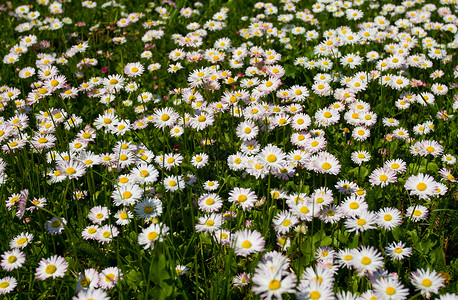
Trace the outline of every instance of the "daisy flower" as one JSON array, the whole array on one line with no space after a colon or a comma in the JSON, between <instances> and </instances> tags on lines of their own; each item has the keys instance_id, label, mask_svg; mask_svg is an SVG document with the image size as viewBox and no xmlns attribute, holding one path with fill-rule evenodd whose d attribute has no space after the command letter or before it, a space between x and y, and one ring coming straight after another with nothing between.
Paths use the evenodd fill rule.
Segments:
<instances>
[{"instance_id":1,"label":"daisy flower","mask_svg":"<svg viewBox=\"0 0 458 300\"><path fill-rule=\"evenodd\" d=\"M83 238L83 239L88 240L95 240L99 227L98 225L90 225L92 226L87 226L82 232L81 234Z\"/></svg>"},{"instance_id":2,"label":"daisy flower","mask_svg":"<svg viewBox=\"0 0 458 300\"><path fill-rule=\"evenodd\" d=\"M106 78L104 78L103 83L106 89L110 91L119 91L123 88L125 80L124 77L118 74L113 74L115 75L108 75L108 77Z\"/></svg>"},{"instance_id":3,"label":"daisy flower","mask_svg":"<svg viewBox=\"0 0 458 300\"><path fill-rule=\"evenodd\" d=\"M389 207L384 207L386 208L382 208L375 214L377 215L376 222L378 226L385 229L386 230L391 230L398 226L402 223L402 218L401 213L398 209Z\"/></svg>"},{"instance_id":4,"label":"daisy flower","mask_svg":"<svg viewBox=\"0 0 458 300\"><path fill-rule=\"evenodd\" d=\"M410 191L410 195L414 195L419 196L420 199L428 199L433 196L437 188L437 183L434 178L427 174L421 173L417 175L413 175L409 177L404 185L406 190Z\"/></svg>"},{"instance_id":5,"label":"daisy flower","mask_svg":"<svg viewBox=\"0 0 458 300\"><path fill-rule=\"evenodd\" d=\"M356 232L356 234L358 234L365 231L369 229L374 229L375 227L376 216L375 213L369 211L365 211L361 213L360 213L358 217L356 217L350 218L345 221L345 228L346 226L348 232Z\"/></svg>"},{"instance_id":6,"label":"daisy flower","mask_svg":"<svg viewBox=\"0 0 458 300\"><path fill-rule=\"evenodd\" d=\"M434 157L436 157L442 154L444 149L444 147L440 145L437 141L431 140L425 140L427 141L422 141L420 145L420 149L419 154L422 156L426 156L429 154L430 154Z\"/></svg>"},{"instance_id":7,"label":"daisy flower","mask_svg":"<svg viewBox=\"0 0 458 300\"><path fill-rule=\"evenodd\" d=\"M191 164L197 168L198 169L203 168L208 162L209 156L205 153L201 153L194 155L191 159Z\"/></svg>"},{"instance_id":8,"label":"daisy flower","mask_svg":"<svg viewBox=\"0 0 458 300\"><path fill-rule=\"evenodd\" d=\"M276 170L281 169L282 165L286 162L286 154L279 148L278 147L268 143L258 155L261 159L264 164L271 170Z\"/></svg>"},{"instance_id":9,"label":"daisy flower","mask_svg":"<svg viewBox=\"0 0 458 300\"><path fill-rule=\"evenodd\" d=\"M338 207L334 205L330 205L330 206L323 208L319 216L319 217L323 222L332 224L338 222L343 216Z\"/></svg>"},{"instance_id":10,"label":"daisy flower","mask_svg":"<svg viewBox=\"0 0 458 300\"><path fill-rule=\"evenodd\" d=\"M71 179L77 179L83 176L86 172L86 170L83 164L76 160L70 160L66 161L59 161L57 164L57 170L68 178Z\"/></svg>"},{"instance_id":11,"label":"daisy flower","mask_svg":"<svg viewBox=\"0 0 458 300\"><path fill-rule=\"evenodd\" d=\"M339 113L336 109L330 108L326 109L320 109L315 113L315 117L317 124L326 127L330 125L336 124L339 121L340 117Z\"/></svg>"},{"instance_id":12,"label":"daisy flower","mask_svg":"<svg viewBox=\"0 0 458 300\"><path fill-rule=\"evenodd\" d=\"M253 121L248 120L241 123L237 126L236 131L237 137L239 137L242 141L246 141L254 139L257 135L259 130L258 128Z\"/></svg>"},{"instance_id":13,"label":"daisy flower","mask_svg":"<svg viewBox=\"0 0 458 300\"><path fill-rule=\"evenodd\" d=\"M113 192L112 195L113 202L116 206L125 205L123 206L128 206L134 204L139 200L141 199L143 192L143 191L138 185L132 184L125 184L127 185L122 185L117 187Z\"/></svg>"},{"instance_id":14,"label":"daisy flower","mask_svg":"<svg viewBox=\"0 0 458 300\"><path fill-rule=\"evenodd\" d=\"M10 251L8 251L1 255L2 260L1 261L0 265L4 271L11 271L16 269L21 268L25 261L25 254L18 249L17 248Z\"/></svg>"},{"instance_id":15,"label":"daisy flower","mask_svg":"<svg viewBox=\"0 0 458 300\"><path fill-rule=\"evenodd\" d=\"M339 211L343 214L348 217L354 217L359 215L368 210L368 205L365 201L363 197L360 197L353 194L349 197L345 198L345 199L341 204L339 207Z\"/></svg>"},{"instance_id":16,"label":"daisy flower","mask_svg":"<svg viewBox=\"0 0 458 300\"><path fill-rule=\"evenodd\" d=\"M9 246L13 249L24 249L33 239L33 234L26 232L22 232L22 233L18 235L10 241Z\"/></svg>"},{"instance_id":17,"label":"daisy flower","mask_svg":"<svg viewBox=\"0 0 458 300\"><path fill-rule=\"evenodd\" d=\"M323 286L327 285L330 286L333 284L334 280L334 275L332 271L326 268L319 264L318 263L315 267L315 268L310 266L305 269L302 274L301 280L305 281L316 282Z\"/></svg>"},{"instance_id":18,"label":"daisy flower","mask_svg":"<svg viewBox=\"0 0 458 300\"><path fill-rule=\"evenodd\" d=\"M205 182L204 181L203 188L204 190L209 191L214 191L219 188L219 183L216 181L209 180Z\"/></svg>"},{"instance_id":19,"label":"daisy flower","mask_svg":"<svg viewBox=\"0 0 458 300\"><path fill-rule=\"evenodd\" d=\"M128 225L133 217L133 216L132 212L126 210L128 209L124 208L122 209L121 209L114 214L114 218L116 219L116 224L124 226L124 225Z\"/></svg>"},{"instance_id":20,"label":"daisy flower","mask_svg":"<svg viewBox=\"0 0 458 300\"><path fill-rule=\"evenodd\" d=\"M53 235L60 234L61 234L64 229L64 225L68 224L66 220L62 218L60 219L53 217L52 219L47 221L45 224L45 228L48 232L48 233Z\"/></svg>"},{"instance_id":21,"label":"daisy flower","mask_svg":"<svg viewBox=\"0 0 458 300\"><path fill-rule=\"evenodd\" d=\"M362 150L364 151L358 151L352 152L351 156L351 160L356 164L360 165L364 162L366 162L370 160L371 158L371 154L370 156L369 152Z\"/></svg>"},{"instance_id":22,"label":"daisy flower","mask_svg":"<svg viewBox=\"0 0 458 300\"><path fill-rule=\"evenodd\" d=\"M346 249L339 250L339 251L336 256L337 262L340 266L343 266L349 269L353 268L353 261L355 252L359 251L356 249L350 249L346 248Z\"/></svg>"},{"instance_id":23,"label":"daisy flower","mask_svg":"<svg viewBox=\"0 0 458 300\"><path fill-rule=\"evenodd\" d=\"M402 241L400 242L393 242L386 247L385 246L385 250L387 254L391 259L396 260L401 260L405 258L406 257L410 257L412 253L412 248L408 247L405 247L405 245Z\"/></svg>"},{"instance_id":24,"label":"daisy flower","mask_svg":"<svg viewBox=\"0 0 458 300\"><path fill-rule=\"evenodd\" d=\"M173 127L178 119L180 115L172 108L168 107L166 108L162 108L155 111L153 117L153 122L156 128L160 128L163 129L166 127Z\"/></svg>"},{"instance_id":25,"label":"daisy flower","mask_svg":"<svg viewBox=\"0 0 458 300\"><path fill-rule=\"evenodd\" d=\"M110 298L106 292L104 290L100 289L89 289L87 290L80 290L77 295L72 298L72 300L86 300L90 299L103 300L109 300Z\"/></svg>"},{"instance_id":26,"label":"daisy flower","mask_svg":"<svg viewBox=\"0 0 458 300\"><path fill-rule=\"evenodd\" d=\"M257 272L252 276L251 280L253 283L252 291L256 294L260 294L261 298L271 299L274 297L278 299L282 299L282 294L287 293L291 293L295 292L296 280L296 274L288 273L284 278L281 273L277 274L270 273L264 272Z\"/></svg>"},{"instance_id":27,"label":"daisy flower","mask_svg":"<svg viewBox=\"0 0 458 300\"><path fill-rule=\"evenodd\" d=\"M249 210L254 206L258 199L255 193L251 189L247 188L240 188L236 187L230 191L228 201L236 203L237 205L241 207L244 211Z\"/></svg>"},{"instance_id":28,"label":"daisy flower","mask_svg":"<svg viewBox=\"0 0 458 300\"><path fill-rule=\"evenodd\" d=\"M199 217L198 222L199 223L195 225L196 229L197 232L201 232L212 233L215 231L219 230L222 225L223 220L221 214L217 214L213 213L212 214L201 217Z\"/></svg>"},{"instance_id":29,"label":"daisy flower","mask_svg":"<svg viewBox=\"0 0 458 300\"><path fill-rule=\"evenodd\" d=\"M155 183L159 176L159 172L151 165L146 164L148 163L141 163L136 167L132 169L131 174L136 183L143 184L150 184Z\"/></svg>"},{"instance_id":30,"label":"daisy flower","mask_svg":"<svg viewBox=\"0 0 458 300\"><path fill-rule=\"evenodd\" d=\"M92 222L92 223L100 225L104 220L108 219L109 215L109 211L107 207L97 206L91 209L88 215L89 220L93 221Z\"/></svg>"},{"instance_id":31,"label":"daisy flower","mask_svg":"<svg viewBox=\"0 0 458 300\"><path fill-rule=\"evenodd\" d=\"M381 254L377 250L371 246L367 247L363 245L360 250L355 252L354 256L353 265L358 271L364 274L372 274L383 266L383 258Z\"/></svg>"},{"instance_id":32,"label":"daisy flower","mask_svg":"<svg viewBox=\"0 0 458 300\"><path fill-rule=\"evenodd\" d=\"M192 118L190 123L191 127L197 130L198 131L200 131L212 125L213 125L214 119L215 118L211 115L204 112L199 112L201 113Z\"/></svg>"},{"instance_id":33,"label":"daisy flower","mask_svg":"<svg viewBox=\"0 0 458 300\"><path fill-rule=\"evenodd\" d=\"M163 237L168 234L169 230L169 227L164 224L159 223L157 224L152 224L148 227L142 230L142 231L138 236L138 241L139 245L143 246L145 250L148 249L154 249L154 244L157 240L157 242L161 242L163 241Z\"/></svg>"},{"instance_id":34,"label":"daisy flower","mask_svg":"<svg viewBox=\"0 0 458 300\"><path fill-rule=\"evenodd\" d=\"M328 263L332 263L336 254L335 250L334 250L330 247L320 247L316 250L315 255L316 259L321 262Z\"/></svg>"},{"instance_id":35,"label":"daisy flower","mask_svg":"<svg viewBox=\"0 0 458 300\"><path fill-rule=\"evenodd\" d=\"M450 154L444 154L442 157L441 161L447 164L452 165L454 165L456 162L456 157L454 155Z\"/></svg>"},{"instance_id":36,"label":"daisy flower","mask_svg":"<svg viewBox=\"0 0 458 300\"><path fill-rule=\"evenodd\" d=\"M8 276L1 279L0 280L0 295L8 294L9 293L14 290L14 289L17 285L17 282L15 278Z\"/></svg>"},{"instance_id":37,"label":"daisy flower","mask_svg":"<svg viewBox=\"0 0 458 300\"><path fill-rule=\"evenodd\" d=\"M285 234L289 232L299 221L297 218L288 211L281 211L276 215L272 221L274 227L275 226L276 231L281 234Z\"/></svg>"},{"instance_id":38,"label":"daisy flower","mask_svg":"<svg viewBox=\"0 0 458 300\"><path fill-rule=\"evenodd\" d=\"M355 140L360 141L365 141L370 135L370 130L364 126L358 126L354 128L352 132L352 136Z\"/></svg>"},{"instance_id":39,"label":"daisy flower","mask_svg":"<svg viewBox=\"0 0 458 300\"><path fill-rule=\"evenodd\" d=\"M219 210L223 205L223 201L222 200L217 194L211 193L209 194L205 194L201 196L198 200L198 205L201 210L205 212L215 212Z\"/></svg>"},{"instance_id":40,"label":"daisy flower","mask_svg":"<svg viewBox=\"0 0 458 300\"><path fill-rule=\"evenodd\" d=\"M47 259L44 258L40 261L35 273L36 278L40 280L45 280L51 277L55 279L59 277L64 277L68 267L68 264L63 257L55 255Z\"/></svg>"},{"instance_id":41,"label":"daisy flower","mask_svg":"<svg viewBox=\"0 0 458 300\"><path fill-rule=\"evenodd\" d=\"M113 288L120 279L122 278L123 274L119 268L115 267L110 267L103 270L99 273L99 287L104 290L108 290Z\"/></svg>"},{"instance_id":42,"label":"daisy flower","mask_svg":"<svg viewBox=\"0 0 458 300\"><path fill-rule=\"evenodd\" d=\"M420 291L422 295L428 295L431 293L438 294L440 288L444 286L444 279L435 271L430 271L428 266L427 270L419 269L412 273L411 277L411 281L414 286Z\"/></svg>"},{"instance_id":43,"label":"daisy flower","mask_svg":"<svg viewBox=\"0 0 458 300\"><path fill-rule=\"evenodd\" d=\"M373 170L370 176L369 177L369 182L370 182L372 186L378 185L382 187L384 187L391 183L393 183L397 181L396 172L391 169L387 168L378 168L374 170Z\"/></svg>"},{"instance_id":44,"label":"daisy flower","mask_svg":"<svg viewBox=\"0 0 458 300\"><path fill-rule=\"evenodd\" d=\"M395 159L393 160L389 160L384 163L384 167L385 169L388 168L396 172L397 173L401 173L405 172L407 168L407 164L401 159Z\"/></svg>"},{"instance_id":45,"label":"daisy flower","mask_svg":"<svg viewBox=\"0 0 458 300\"><path fill-rule=\"evenodd\" d=\"M265 243L264 239L260 233L255 230L253 231L245 229L245 230L236 232L234 238L233 246L235 250L235 254L238 256L243 256L245 257L249 255L254 253L263 251Z\"/></svg>"},{"instance_id":46,"label":"daisy flower","mask_svg":"<svg viewBox=\"0 0 458 300\"><path fill-rule=\"evenodd\" d=\"M159 198L154 197L156 198L149 198L141 201L136 204L134 210L135 214L139 217L145 219L153 218L161 215L162 213L162 203Z\"/></svg>"},{"instance_id":47,"label":"daisy flower","mask_svg":"<svg viewBox=\"0 0 458 300\"><path fill-rule=\"evenodd\" d=\"M85 290L92 290L98 288L99 284L99 274L95 269L91 268L89 269L84 270L84 273L80 273L77 278L76 290L78 291Z\"/></svg>"},{"instance_id":48,"label":"daisy flower","mask_svg":"<svg viewBox=\"0 0 458 300\"><path fill-rule=\"evenodd\" d=\"M408 298L409 294L409 289L404 287L398 280L397 278L391 277L381 277L373 284L373 288L377 296L378 296L382 299L391 300L403 300Z\"/></svg>"},{"instance_id":49,"label":"daisy flower","mask_svg":"<svg viewBox=\"0 0 458 300\"><path fill-rule=\"evenodd\" d=\"M128 63L124 68L124 72L127 76L132 77L137 77L142 75L144 71L144 68L142 64L138 62L134 62L136 63Z\"/></svg>"},{"instance_id":50,"label":"daisy flower","mask_svg":"<svg viewBox=\"0 0 458 300\"><path fill-rule=\"evenodd\" d=\"M322 285L317 281L301 280L297 288L296 297L300 300L324 300L328 299L330 300L334 299L334 293L331 285Z\"/></svg>"},{"instance_id":51,"label":"daisy flower","mask_svg":"<svg viewBox=\"0 0 458 300\"><path fill-rule=\"evenodd\" d=\"M417 206L409 206L406 212L406 216L412 219L413 222L418 222L424 220L426 220L428 216L428 210L425 206L419 205L415 205Z\"/></svg>"},{"instance_id":52,"label":"daisy flower","mask_svg":"<svg viewBox=\"0 0 458 300\"><path fill-rule=\"evenodd\" d=\"M182 176L180 175L176 176L172 175L167 177L163 180L163 184L167 192L168 191L173 192L184 189L185 187L185 183Z\"/></svg>"},{"instance_id":53,"label":"daisy flower","mask_svg":"<svg viewBox=\"0 0 458 300\"><path fill-rule=\"evenodd\" d=\"M240 287L248 285L251 281L250 278L250 274L248 274L244 272L245 273L241 273L234 277L232 281L233 285L237 287Z\"/></svg>"},{"instance_id":54,"label":"daisy flower","mask_svg":"<svg viewBox=\"0 0 458 300\"><path fill-rule=\"evenodd\" d=\"M320 173L336 175L340 173L340 169L341 167L339 162L337 158L333 155L327 152L319 152L314 158L314 160L310 159L313 161L313 166L316 171Z\"/></svg>"},{"instance_id":55,"label":"daisy flower","mask_svg":"<svg viewBox=\"0 0 458 300\"><path fill-rule=\"evenodd\" d=\"M114 237L118 237L119 231L115 226L111 225L105 225L103 226L102 226L97 229L97 233L95 235L95 239L99 241L99 242L103 244L106 243L110 243Z\"/></svg>"}]
</instances>

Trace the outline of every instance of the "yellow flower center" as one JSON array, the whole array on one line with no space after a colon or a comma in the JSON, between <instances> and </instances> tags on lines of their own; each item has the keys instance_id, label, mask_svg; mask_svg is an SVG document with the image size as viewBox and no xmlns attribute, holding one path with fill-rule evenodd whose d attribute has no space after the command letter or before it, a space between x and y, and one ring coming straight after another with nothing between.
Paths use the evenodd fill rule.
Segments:
<instances>
[{"instance_id":1,"label":"yellow flower center","mask_svg":"<svg viewBox=\"0 0 458 300\"><path fill-rule=\"evenodd\" d=\"M132 197L132 193L128 191L124 191L126 192L123 192L123 197L124 199L128 199Z\"/></svg>"},{"instance_id":2,"label":"yellow flower center","mask_svg":"<svg viewBox=\"0 0 458 300\"><path fill-rule=\"evenodd\" d=\"M321 297L321 296L320 292L316 291L312 291L309 295L310 299L317 300L315 299L320 299Z\"/></svg>"},{"instance_id":3,"label":"yellow flower center","mask_svg":"<svg viewBox=\"0 0 458 300\"><path fill-rule=\"evenodd\" d=\"M87 288L89 286L90 282L91 282L89 278L85 277L80 280L80 284L83 288Z\"/></svg>"},{"instance_id":4,"label":"yellow flower center","mask_svg":"<svg viewBox=\"0 0 458 300\"><path fill-rule=\"evenodd\" d=\"M426 184L421 182L422 183L418 183L417 185L417 189L420 191L425 191L427 187L427 186Z\"/></svg>"},{"instance_id":5,"label":"yellow flower center","mask_svg":"<svg viewBox=\"0 0 458 300\"><path fill-rule=\"evenodd\" d=\"M246 240L241 244L242 247L248 249L246 248L250 248L252 247L252 243L250 241Z\"/></svg>"},{"instance_id":6,"label":"yellow flower center","mask_svg":"<svg viewBox=\"0 0 458 300\"><path fill-rule=\"evenodd\" d=\"M66 169L66 173L71 175L72 174L76 173L76 170L74 168L70 167Z\"/></svg>"},{"instance_id":7,"label":"yellow flower center","mask_svg":"<svg viewBox=\"0 0 458 300\"><path fill-rule=\"evenodd\" d=\"M366 223L367 222L363 219L358 219L357 221L357 225L360 226L364 226Z\"/></svg>"},{"instance_id":8,"label":"yellow flower center","mask_svg":"<svg viewBox=\"0 0 458 300\"><path fill-rule=\"evenodd\" d=\"M149 214L153 212L154 208L152 206L148 205L149 206L145 206L143 210L145 212L143 213Z\"/></svg>"},{"instance_id":9,"label":"yellow flower center","mask_svg":"<svg viewBox=\"0 0 458 300\"><path fill-rule=\"evenodd\" d=\"M300 208L300 212L304 214L307 214L309 212L309 208L305 206L303 206Z\"/></svg>"},{"instance_id":10,"label":"yellow flower center","mask_svg":"<svg viewBox=\"0 0 458 300\"><path fill-rule=\"evenodd\" d=\"M386 287L386 294L390 295L390 296L395 294L396 290L392 287L388 287L387 289Z\"/></svg>"},{"instance_id":11,"label":"yellow flower center","mask_svg":"<svg viewBox=\"0 0 458 300\"><path fill-rule=\"evenodd\" d=\"M271 154L267 156L267 161L272 163L276 161L277 159L275 155Z\"/></svg>"},{"instance_id":12,"label":"yellow flower center","mask_svg":"<svg viewBox=\"0 0 458 300\"><path fill-rule=\"evenodd\" d=\"M371 263L371 259L368 257L363 257L361 261L361 263L365 265L369 265Z\"/></svg>"},{"instance_id":13,"label":"yellow flower center","mask_svg":"<svg viewBox=\"0 0 458 300\"><path fill-rule=\"evenodd\" d=\"M391 221L392 220L392 216L388 214L384 216L384 220L387 221Z\"/></svg>"},{"instance_id":14,"label":"yellow flower center","mask_svg":"<svg viewBox=\"0 0 458 300\"><path fill-rule=\"evenodd\" d=\"M281 286L281 282L278 280L274 279L269 282L269 289L272 290L276 290L280 288Z\"/></svg>"},{"instance_id":15,"label":"yellow flower center","mask_svg":"<svg viewBox=\"0 0 458 300\"><path fill-rule=\"evenodd\" d=\"M109 274L105 276L105 281L108 282L113 281L115 279L115 275L110 273L111 274Z\"/></svg>"},{"instance_id":16,"label":"yellow flower center","mask_svg":"<svg viewBox=\"0 0 458 300\"><path fill-rule=\"evenodd\" d=\"M381 180L379 181L387 181L388 179L388 177L384 174L382 175L381 175L379 179Z\"/></svg>"},{"instance_id":17,"label":"yellow flower center","mask_svg":"<svg viewBox=\"0 0 458 300\"><path fill-rule=\"evenodd\" d=\"M332 167L330 163L326 162L322 165L322 166L323 169L328 170L332 168L330 167Z\"/></svg>"},{"instance_id":18,"label":"yellow flower center","mask_svg":"<svg viewBox=\"0 0 458 300\"><path fill-rule=\"evenodd\" d=\"M422 285L426 287L430 287L432 285L432 281L429 279L427 278L422 281Z\"/></svg>"},{"instance_id":19,"label":"yellow flower center","mask_svg":"<svg viewBox=\"0 0 458 300\"><path fill-rule=\"evenodd\" d=\"M356 202L352 202L351 204L350 202L349 208L355 210L353 209L358 209L359 208L359 204Z\"/></svg>"},{"instance_id":20,"label":"yellow flower center","mask_svg":"<svg viewBox=\"0 0 458 300\"><path fill-rule=\"evenodd\" d=\"M48 265L45 270L45 271L47 274L51 274L55 273L57 269L56 266L52 265Z\"/></svg>"}]
</instances>

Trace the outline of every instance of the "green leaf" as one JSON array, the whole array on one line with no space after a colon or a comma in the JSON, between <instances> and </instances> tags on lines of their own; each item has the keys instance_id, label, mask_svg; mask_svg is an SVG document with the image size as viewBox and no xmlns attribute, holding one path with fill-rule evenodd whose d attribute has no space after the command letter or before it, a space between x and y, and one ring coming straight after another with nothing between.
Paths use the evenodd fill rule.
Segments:
<instances>
[{"instance_id":1,"label":"green leaf","mask_svg":"<svg viewBox=\"0 0 458 300\"><path fill-rule=\"evenodd\" d=\"M286 77L290 77L294 79L296 75L296 71L297 71L296 67L291 65L286 65L285 70L285 75Z\"/></svg>"},{"instance_id":2,"label":"green leaf","mask_svg":"<svg viewBox=\"0 0 458 300\"><path fill-rule=\"evenodd\" d=\"M332 238L330 236L326 236L321 242L321 245L324 246L328 246L332 244Z\"/></svg>"}]
</instances>

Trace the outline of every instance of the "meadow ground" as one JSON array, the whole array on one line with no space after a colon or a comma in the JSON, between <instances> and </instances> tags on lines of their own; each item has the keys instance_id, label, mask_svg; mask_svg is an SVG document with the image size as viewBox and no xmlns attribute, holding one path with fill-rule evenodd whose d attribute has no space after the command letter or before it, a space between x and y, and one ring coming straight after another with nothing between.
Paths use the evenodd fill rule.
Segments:
<instances>
[{"instance_id":1,"label":"meadow ground","mask_svg":"<svg viewBox=\"0 0 458 300\"><path fill-rule=\"evenodd\" d=\"M20 0L0 3L0 207L0 297L7 299L278 299L457 299L457 158L458 60L458 0L366 1L314 1L280 0L265 2L232 0L226 1L81 1Z\"/></svg>"}]
</instances>

